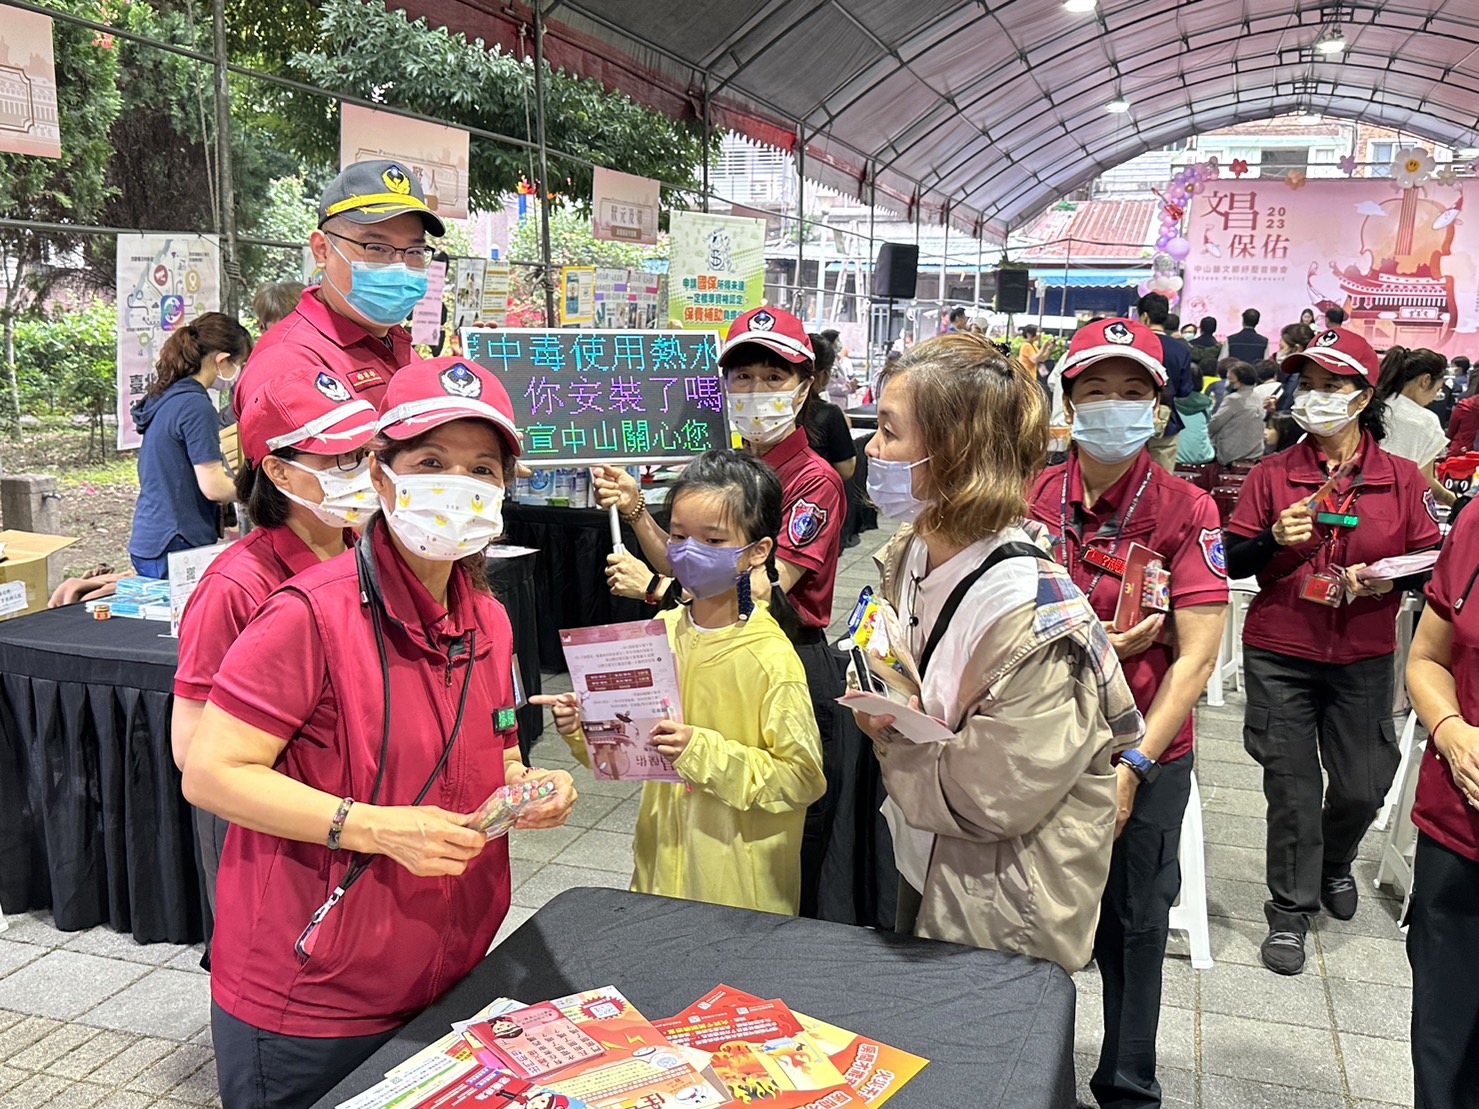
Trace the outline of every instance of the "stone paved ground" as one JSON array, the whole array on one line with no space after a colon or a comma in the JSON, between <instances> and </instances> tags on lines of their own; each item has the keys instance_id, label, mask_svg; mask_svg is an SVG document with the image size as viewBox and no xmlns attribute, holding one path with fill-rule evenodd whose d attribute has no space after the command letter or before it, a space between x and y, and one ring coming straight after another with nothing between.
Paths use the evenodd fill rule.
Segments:
<instances>
[{"instance_id":1,"label":"stone paved ground","mask_svg":"<svg viewBox=\"0 0 1479 1109\"><path fill-rule=\"evenodd\" d=\"M1226 709L1199 709L1198 773L1204 805L1214 970L1192 971L1183 937L1174 937L1167 961L1160 1047L1167 1107L1209 1109L1363 1109L1412 1104L1408 1032L1411 981L1396 921L1399 904L1372 891L1377 839L1369 836L1357 868L1363 902L1352 922L1320 919L1313 932L1309 967L1301 977L1280 978L1257 964L1262 924L1262 802L1258 770L1240 747L1241 700L1231 693ZM208 1025L208 978L198 970L199 949L141 944L103 928L68 934L52 928L48 914L20 914L0 936L0 1109L177 1109L218 1104ZM637 810L636 789L617 783L598 783L576 768L582 798L568 828L514 836L512 842L514 894L505 934L557 893L574 886L626 886ZM1091 970L1080 974L1076 1058L1081 1088L1093 1066L1101 1025L1097 975ZM845 551L838 584L836 614L844 617L859 589L873 580L866 545ZM573 766L573 760L552 731L536 750L542 765Z\"/></svg>"}]
</instances>

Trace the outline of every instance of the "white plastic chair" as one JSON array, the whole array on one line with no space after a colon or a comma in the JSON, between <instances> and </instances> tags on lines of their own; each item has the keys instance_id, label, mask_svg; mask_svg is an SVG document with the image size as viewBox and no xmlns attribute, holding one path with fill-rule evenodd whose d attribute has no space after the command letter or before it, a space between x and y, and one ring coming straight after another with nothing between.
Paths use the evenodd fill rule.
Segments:
<instances>
[{"instance_id":1,"label":"white plastic chair","mask_svg":"<svg viewBox=\"0 0 1479 1109\"><path fill-rule=\"evenodd\" d=\"M1210 707L1223 707L1225 703L1225 691L1230 683L1232 689L1243 689L1243 652L1242 635L1247 609L1259 590L1256 580L1249 578L1229 582L1229 610L1220 644L1218 661L1207 687L1207 702Z\"/></svg>"},{"instance_id":2,"label":"white plastic chair","mask_svg":"<svg viewBox=\"0 0 1479 1109\"><path fill-rule=\"evenodd\" d=\"M1178 859L1181 872L1181 887L1179 896L1169 915L1169 928L1188 933L1192 967L1199 970L1211 969L1215 966L1211 951L1207 906L1203 816L1197 777L1193 771L1190 786L1190 794L1182 825Z\"/></svg>"},{"instance_id":3,"label":"white plastic chair","mask_svg":"<svg viewBox=\"0 0 1479 1109\"><path fill-rule=\"evenodd\" d=\"M1414 741L1419 724L1416 711L1409 711L1399 739L1399 765L1382 806L1373 824L1374 828L1380 831L1387 830L1392 815L1400 801L1414 753Z\"/></svg>"},{"instance_id":4,"label":"white plastic chair","mask_svg":"<svg viewBox=\"0 0 1479 1109\"><path fill-rule=\"evenodd\" d=\"M1377 888L1389 884L1403 895L1403 917L1412 891L1413 863L1417 841L1417 830L1411 819L1422 759L1426 748L1426 740L1411 743L1411 755L1400 767L1394 785L1397 790L1397 803L1387 827L1374 884ZM1413 712L1403 734L1412 733L1415 740L1416 716Z\"/></svg>"}]
</instances>

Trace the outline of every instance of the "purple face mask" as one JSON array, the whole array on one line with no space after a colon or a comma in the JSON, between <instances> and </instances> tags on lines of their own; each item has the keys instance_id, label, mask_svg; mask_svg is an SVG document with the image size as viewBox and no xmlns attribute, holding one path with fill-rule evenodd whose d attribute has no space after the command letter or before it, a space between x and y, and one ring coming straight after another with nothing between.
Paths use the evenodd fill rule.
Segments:
<instances>
[{"instance_id":1,"label":"purple face mask","mask_svg":"<svg viewBox=\"0 0 1479 1109\"><path fill-rule=\"evenodd\" d=\"M719 596L735 588L742 575L738 568L739 557L754 544L738 548L708 546L690 537L682 541L670 541L667 546L668 559L675 577L692 596L699 599L707 599Z\"/></svg>"}]
</instances>

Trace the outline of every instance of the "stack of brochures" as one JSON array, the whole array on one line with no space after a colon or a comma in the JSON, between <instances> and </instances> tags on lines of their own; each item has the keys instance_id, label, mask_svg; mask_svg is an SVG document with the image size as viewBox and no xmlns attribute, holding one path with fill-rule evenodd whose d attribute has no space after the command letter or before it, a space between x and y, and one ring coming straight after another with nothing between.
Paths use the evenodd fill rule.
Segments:
<instances>
[{"instance_id":1,"label":"stack of brochures","mask_svg":"<svg viewBox=\"0 0 1479 1109\"><path fill-rule=\"evenodd\" d=\"M641 1109L652 1104L704 1108L763 1100L772 1109L795 1109L815 1102L834 1109L880 1105L925 1067L927 1060L792 1011L785 1004L721 986L673 1018L651 1023L613 986L530 1005L499 998L387 1073L384 1082L339 1105L338 1109L442 1109L490 1103L503 1109Z\"/></svg>"}]
</instances>

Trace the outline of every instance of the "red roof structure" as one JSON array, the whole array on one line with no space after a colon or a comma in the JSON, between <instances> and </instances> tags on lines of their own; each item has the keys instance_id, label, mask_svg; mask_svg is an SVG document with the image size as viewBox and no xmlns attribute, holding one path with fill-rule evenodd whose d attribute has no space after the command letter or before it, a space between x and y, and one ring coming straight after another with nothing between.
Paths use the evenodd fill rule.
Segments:
<instances>
[{"instance_id":1,"label":"red roof structure","mask_svg":"<svg viewBox=\"0 0 1479 1109\"><path fill-rule=\"evenodd\" d=\"M1013 252L1014 260L1030 263L1063 262L1102 265L1106 263L1132 264L1147 262L1155 239L1159 202L1152 199L1103 199L1077 203L1070 211L1063 204L1045 213L1022 235L1022 239L1035 245Z\"/></svg>"}]
</instances>

